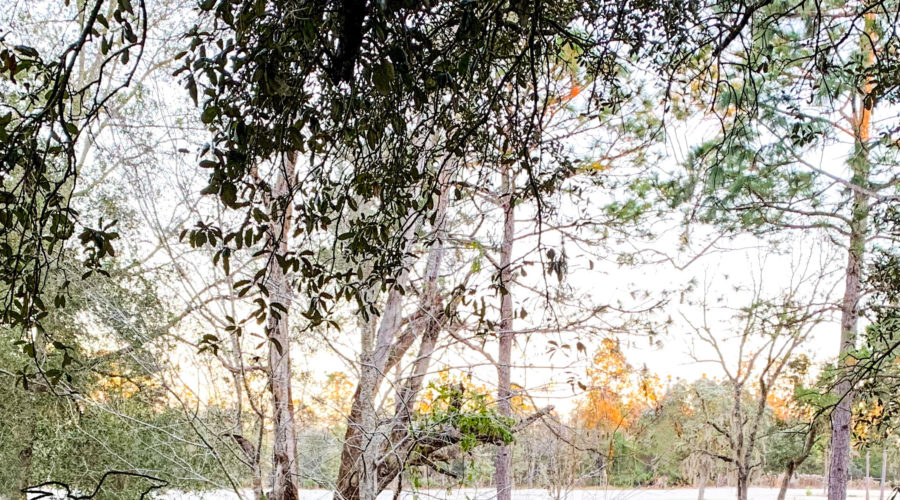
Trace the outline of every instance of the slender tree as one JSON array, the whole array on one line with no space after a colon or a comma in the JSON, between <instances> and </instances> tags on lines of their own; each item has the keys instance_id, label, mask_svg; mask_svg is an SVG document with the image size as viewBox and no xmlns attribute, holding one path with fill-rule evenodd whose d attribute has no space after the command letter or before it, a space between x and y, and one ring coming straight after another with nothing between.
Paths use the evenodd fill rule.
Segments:
<instances>
[{"instance_id":1,"label":"slender tree","mask_svg":"<svg viewBox=\"0 0 900 500\"><path fill-rule=\"evenodd\" d=\"M703 323L695 324L685 318L697 339L711 351L712 360L718 364L724 373L730 395L730 410L717 415L705 411L707 424L728 442L728 452L712 454L717 458L727 463L736 475L738 500L747 500L750 483L755 470L759 466L758 455L767 417L768 400L772 390L784 375L795 353L806 342L815 326L823 320L824 313L828 310L827 303L821 302L819 287L827 288L822 274L806 275L802 273L794 276L783 297L766 300L761 283L754 284L751 303L737 314L736 334L724 335L717 332L719 328L708 320L711 314L705 293L701 302ZM814 283L811 291L805 292L801 289L811 279ZM732 348L736 359L728 359Z\"/></svg>"},{"instance_id":2,"label":"slender tree","mask_svg":"<svg viewBox=\"0 0 900 500\"><path fill-rule=\"evenodd\" d=\"M515 233L515 204L513 175L509 166L505 164L500 173L501 179L501 187L499 195L503 229L499 252L498 287L500 300L498 330L499 341L497 363L498 386L497 391L499 414L507 418L512 418L511 400L513 396L511 382L512 347L514 333L513 329L512 256ZM498 447L495 464L495 479L498 500L510 500L513 487L512 480L512 450L508 445L503 444Z\"/></svg>"},{"instance_id":3,"label":"slender tree","mask_svg":"<svg viewBox=\"0 0 900 500\"><path fill-rule=\"evenodd\" d=\"M798 4L778 22L760 25L757 36L728 68L712 72L706 83L695 88L705 88L719 97L715 115L720 120L722 135L698 149L690 160L692 181L702 186L702 209L694 213L704 220L718 222L732 229L768 233L786 230L822 230L847 253L843 296L835 300L840 308L839 356L843 364L851 364L856 344L856 332L864 291L861 286L869 242L891 235L873 232L869 214L896 199L892 193L900 179L891 167L897 152L890 141L876 140L872 127L884 93L896 92L896 86L883 80L886 60L878 58L896 42L895 2L879 2L852 4L817 2L813 5ZM831 414L832 429L828 495L831 500L845 499L849 470L852 388L850 378L837 380L833 389L838 398ZM844 169L828 160L842 146L850 149ZM753 18L769 19L775 4L759 10ZM809 15L814 22L801 25L790 20ZM822 32L842 33L838 38L823 39ZM882 122L887 135L893 126Z\"/></svg>"}]
</instances>

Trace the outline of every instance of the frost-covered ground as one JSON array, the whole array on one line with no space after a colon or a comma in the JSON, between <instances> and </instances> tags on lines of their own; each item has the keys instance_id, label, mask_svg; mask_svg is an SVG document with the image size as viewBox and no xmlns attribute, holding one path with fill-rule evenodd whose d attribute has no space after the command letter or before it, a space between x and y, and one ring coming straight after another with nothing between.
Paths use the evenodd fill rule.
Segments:
<instances>
[{"instance_id":1,"label":"frost-covered ground","mask_svg":"<svg viewBox=\"0 0 900 500\"><path fill-rule=\"evenodd\" d=\"M698 490L690 489L615 490L586 489L572 491L560 499L553 497L545 490L516 490L513 494L513 500L696 500ZM425 490L414 493L405 493L401 496L405 500L490 500L496 495L492 489L461 489L448 491L444 490ZM224 492L197 494L170 492L164 496L165 500L235 500L239 497L233 492ZM821 489L791 489L787 496L787 500L820 500L824 498ZM706 488L705 500L732 500L736 498L734 488ZM749 494L750 500L776 500L778 490L771 488L751 488ZM300 500L331 500L332 492L324 490L301 490ZM860 499L866 498L863 490L850 490L847 498ZM391 500L394 492L386 492L379 496L379 500ZM872 491L872 499L879 497L877 488Z\"/></svg>"}]
</instances>

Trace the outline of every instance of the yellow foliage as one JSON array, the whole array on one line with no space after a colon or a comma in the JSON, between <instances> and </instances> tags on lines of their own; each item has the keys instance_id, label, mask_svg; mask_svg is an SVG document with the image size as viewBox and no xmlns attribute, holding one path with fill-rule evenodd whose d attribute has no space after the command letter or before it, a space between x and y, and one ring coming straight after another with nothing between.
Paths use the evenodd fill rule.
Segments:
<instances>
[{"instance_id":1,"label":"yellow foliage","mask_svg":"<svg viewBox=\"0 0 900 500\"><path fill-rule=\"evenodd\" d=\"M332 372L327 375L325 384L318 398L321 403L321 408L318 412L317 416L327 424L338 425L344 422L349 414L355 386L352 380L343 372Z\"/></svg>"},{"instance_id":2,"label":"yellow foliage","mask_svg":"<svg viewBox=\"0 0 900 500\"><path fill-rule=\"evenodd\" d=\"M590 384L585 395L578 403L575 411L578 418L587 428L605 431L627 428L633 424L642 412L658 404L662 390L662 383L657 375L636 370L628 364L616 340L607 338L603 340L587 371L587 378Z\"/></svg>"},{"instance_id":3,"label":"yellow foliage","mask_svg":"<svg viewBox=\"0 0 900 500\"><path fill-rule=\"evenodd\" d=\"M439 395L435 387L462 386L465 399L469 399L474 395L483 396L485 404L492 404L494 400L492 396L493 392L489 387L483 384L476 384L472 381L471 377L460 374L451 374L449 369L438 371L437 378L430 386L423 390L416 407L417 412L422 413L430 413L434 411L435 407L435 403Z\"/></svg>"}]
</instances>

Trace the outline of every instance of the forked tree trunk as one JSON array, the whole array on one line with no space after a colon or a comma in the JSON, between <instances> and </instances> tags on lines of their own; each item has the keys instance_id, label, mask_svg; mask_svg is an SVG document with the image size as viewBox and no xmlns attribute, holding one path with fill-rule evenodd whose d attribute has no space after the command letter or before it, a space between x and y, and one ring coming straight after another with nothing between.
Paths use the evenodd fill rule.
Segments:
<instances>
[{"instance_id":1,"label":"forked tree trunk","mask_svg":"<svg viewBox=\"0 0 900 500\"><path fill-rule=\"evenodd\" d=\"M502 180L501 191L501 205L504 219L502 240L500 250L500 274L499 278L500 294L499 351L497 360L498 382L498 410L503 417L512 417L511 402L511 363L513 312L511 288L512 284L511 261L515 226L514 219L513 180L510 165L504 165L501 171ZM497 492L497 500L510 500L513 487L511 469L511 448L506 445L499 445L495 461L495 481Z\"/></svg>"},{"instance_id":2,"label":"forked tree trunk","mask_svg":"<svg viewBox=\"0 0 900 500\"><path fill-rule=\"evenodd\" d=\"M376 399L380 385L389 369L388 361L392 344L402 321L403 294L395 286L389 293L381 319L373 316L364 321L362 326L362 352L358 395L359 419L349 423L359 427L362 449L357 459L359 499L364 500L374 500L382 488L380 484L381 480L378 464L382 449L387 441L386 429L380 429L377 417ZM420 224L421 220L416 211L411 209L408 214L402 236L404 253L408 255L412 250L416 231ZM404 267L396 283L399 288L407 285L409 273L404 262ZM365 302L374 304L375 298L373 293Z\"/></svg>"},{"instance_id":3,"label":"forked tree trunk","mask_svg":"<svg viewBox=\"0 0 900 500\"><path fill-rule=\"evenodd\" d=\"M291 290L282 269L278 264L274 254L286 254L291 224L291 204L286 195L294 174L295 153L283 160L281 175L272 194L270 211L273 216L273 225L269 232L268 287L271 301L284 307L280 312L271 311L267 321L267 333L269 337L269 360L270 388L273 399L272 413L273 417L273 500L296 500L298 496L296 477L296 441L291 383L292 373L290 353L290 341L288 313L291 305Z\"/></svg>"},{"instance_id":4,"label":"forked tree trunk","mask_svg":"<svg viewBox=\"0 0 900 500\"><path fill-rule=\"evenodd\" d=\"M361 369L360 381L354 393L342 450L336 490L334 496L335 500L370 500L391 483L402 471L405 465L399 458L405 454L390 447L407 437L412 416L411 408L420 391L423 379L430 365L431 358L444 318L439 302L439 286L438 279L444 250L445 222L449 189L446 185L449 173L441 176L442 190L436 210L435 225L435 242L429 251L419 305L420 315L411 319L401 334L403 295L396 288L389 292L375 339L375 346L368 362ZM400 359L416 340L420 340L420 348L411 374L398 392L394 428L382 427L376 440L371 439L373 401L386 373L399 365ZM406 253L411 253L415 231L418 227L418 221L415 226L408 228ZM406 284L408 273L403 272L397 282L402 286ZM382 461L379 467L374 467L374 461ZM370 482L362 484L367 476ZM389 434L392 443L386 442Z\"/></svg>"}]
</instances>

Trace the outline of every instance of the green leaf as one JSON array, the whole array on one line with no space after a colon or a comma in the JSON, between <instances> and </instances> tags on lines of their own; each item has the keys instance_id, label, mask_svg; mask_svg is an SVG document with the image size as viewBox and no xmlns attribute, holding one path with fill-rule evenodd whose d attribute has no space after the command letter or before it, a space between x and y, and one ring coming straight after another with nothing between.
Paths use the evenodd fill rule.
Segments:
<instances>
[{"instance_id":1,"label":"green leaf","mask_svg":"<svg viewBox=\"0 0 900 500\"><path fill-rule=\"evenodd\" d=\"M204 109L201 115L201 122L205 124L211 124L218 114L218 108L215 106L209 106Z\"/></svg>"},{"instance_id":2,"label":"green leaf","mask_svg":"<svg viewBox=\"0 0 900 500\"><path fill-rule=\"evenodd\" d=\"M395 73L393 64L389 62L384 62L374 67L372 78L374 84L377 91L383 95L389 94L391 90L391 84L395 76Z\"/></svg>"},{"instance_id":3,"label":"green leaf","mask_svg":"<svg viewBox=\"0 0 900 500\"><path fill-rule=\"evenodd\" d=\"M222 201L226 206L230 207L234 207L236 203L237 195L237 188L233 183L227 182L222 185L221 192L220 196Z\"/></svg>"},{"instance_id":4,"label":"green leaf","mask_svg":"<svg viewBox=\"0 0 900 500\"><path fill-rule=\"evenodd\" d=\"M19 45L14 47L15 50L24 55L30 57L36 58L40 55L37 50L29 46Z\"/></svg>"}]
</instances>

